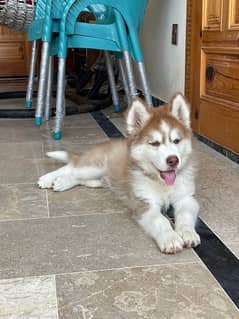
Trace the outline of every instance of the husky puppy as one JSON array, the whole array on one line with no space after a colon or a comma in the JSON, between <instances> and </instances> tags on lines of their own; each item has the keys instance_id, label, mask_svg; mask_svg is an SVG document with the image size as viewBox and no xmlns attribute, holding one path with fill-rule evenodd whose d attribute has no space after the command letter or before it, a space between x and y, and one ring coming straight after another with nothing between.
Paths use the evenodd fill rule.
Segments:
<instances>
[{"instance_id":1,"label":"husky puppy","mask_svg":"<svg viewBox=\"0 0 239 319\"><path fill-rule=\"evenodd\" d=\"M127 112L126 118L128 137L120 139L111 140L100 144L81 156L62 151L48 152L46 156L65 162L65 166L41 177L38 182L39 188L51 188L55 191L65 191L77 185L84 185L88 187L108 187L116 193L132 210L133 216L145 231L149 235L155 240L161 252L169 254L180 252L184 248L200 245L200 238L195 229L199 206L194 196L195 190L193 162L191 157L192 151L190 120L190 107L183 96L178 93L173 97L169 103L157 108L151 108L138 98L134 99ZM171 205L174 207L174 216L175 222L173 227L169 220L161 213Z\"/></svg>"}]
</instances>

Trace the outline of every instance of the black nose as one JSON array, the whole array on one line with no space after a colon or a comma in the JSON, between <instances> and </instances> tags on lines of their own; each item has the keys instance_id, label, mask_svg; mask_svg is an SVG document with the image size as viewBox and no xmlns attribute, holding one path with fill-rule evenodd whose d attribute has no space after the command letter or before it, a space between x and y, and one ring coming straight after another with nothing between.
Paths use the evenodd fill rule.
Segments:
<instances>
[{"instance_id":1,"label":"black nose","mask_svg":"<svg viewBox=\"0 0 239 319\"><path fill-rule=\"evenodd\" d=\"M178 165L179 161L178 157L174 155L170 156L169 156L166 161L169 166L173 168L174 168Z\"/></svg>"}]
</instances>

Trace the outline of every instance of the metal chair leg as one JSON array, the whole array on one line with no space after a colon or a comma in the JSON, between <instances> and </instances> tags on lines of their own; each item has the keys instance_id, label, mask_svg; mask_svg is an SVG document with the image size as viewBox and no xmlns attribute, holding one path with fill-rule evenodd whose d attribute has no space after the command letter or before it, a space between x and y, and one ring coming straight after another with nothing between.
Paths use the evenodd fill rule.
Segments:
<instances>
[{"instance_id":1,"label":"metal chair leg","mask_svg":"<svg viewBox=\"0 0 239 319\"><path fill-rule=\"evenodd\" d=\"M40 74L38 92L37 103L35 115L35 124L37 125L41 125L42 123L42 116L44 108L46 93L46 83L48 72L48 61L49 43L47 42L43 42L42 49L41 63L40 70Z\"/></svg>"},{"instance_id":2,"label":"metal chair leg","mask_svg":"<svg viewBox=\"0 0 239 319\"><path fill-rule=\"evenodd\" d=\"M115 112L119 112L121 108L120 106L118 93L117 90L115 80L114 71L113 69L111 57L108 51L104 51L105 60L108 74L109 82L111 90L113 102L113 104Z\"/></svg>"},{"instance_id":3,"label":"metal chair leg","mask_svg":"<svg viewBox=\"0 0 239 319\"><path fill-rule=\"evenodd\" d=\"M145 99L148 105L152 106L153 105L149 87L148 82L146 76L145 68L144 63L145 62L139 62L137 63L138 67L139 73L141 80L142 88Z\"/></svg>"},{"instance_id":4,"label":"metal chair leg","mask_svg":"<svg viewBox=\"0 0 239 319\"><path fill-rule=\"evenodd\" d=\"M124 63L122 58L118 58L117 60L118 60L120 75L123 83L125 95L126 95L127 104L130 105L131 101L131 99L129 89L127 77L125 72Z\"/></svg>"},{"instance_id":5,"label":"metal chair leg","mask_svg":"<svg viewBox=\"0 0 239 319\"><path fill-rule=\"evenodd\" d=\"M47 122L50 119L52 110L52 93L53 75L53 67L54 57L52 56L49 57L48 74L47 82L46 95L46 103L44 113L44 118Z\"/></svg>"},{"instance_id":6,"label":"metal chair leg","mask_svg":"<svg viewBox=\"0 0 239 319\"><path fill-rule=\"evenodd\" d=\"M61 132L63 121L65 110L65 58L59 58L58 65L58 71L57 86L56 107L55 124L54 128L53 137L56 140L60 140L62 136L62 132Z\"/></svg>"},{"instance_id":7,"label":"metal chair leg","mask_svg":"<svg viewBox=\"0 0 239 319\"><path fill-rule=\"evenodd\" d=\"M130 93L131 99L138 95L135 81L135 77L134 76L132 64L130 55L128 51L123 51L123 54L125 62L126 70L128 78L129 87L129 91Z\"/></svg>"},{"instance_id":8,"label":"metal chair leg","mask_svg":"<svg viewBox=\"0 0 239 319\"><path fill-rule=\"evenodd\" d=\"M26 100L25 104L26 108L31 108L32 106L32 100L34 84L35 71L37 56L37 42L35 39L32 44L32 52L31 59L29 76L27 89Z\"/></svg>"}]
</instances>

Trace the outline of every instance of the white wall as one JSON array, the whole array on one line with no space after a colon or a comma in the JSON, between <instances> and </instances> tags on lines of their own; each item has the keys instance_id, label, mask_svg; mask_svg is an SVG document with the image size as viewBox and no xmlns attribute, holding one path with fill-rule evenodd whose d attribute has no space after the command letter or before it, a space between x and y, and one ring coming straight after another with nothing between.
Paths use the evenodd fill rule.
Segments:
<instances>
[{"instance_id":1,"label":"white wall","mask_svg":"<svg viewBox=\"0 0 239 319\"><path fill-rule=\"evenodd\" d=\"M185 76L185 51L186 29L186 0L149 0L147 11L141 32L141 42L143 49L145 60L146 70L152 94L164 101L168 101L176 91L184 92ZM171 40L172 24L178 24L178 45L176 46L171 44Z\"/></svg>"}]
</instances>

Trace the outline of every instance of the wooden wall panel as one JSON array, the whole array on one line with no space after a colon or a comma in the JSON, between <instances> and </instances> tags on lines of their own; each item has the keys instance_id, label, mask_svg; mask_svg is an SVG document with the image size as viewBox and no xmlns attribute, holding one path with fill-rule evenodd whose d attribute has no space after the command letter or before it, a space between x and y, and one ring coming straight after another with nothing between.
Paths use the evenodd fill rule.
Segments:
<instances>
[{"instance_id":1,"label":"wooden wall panel","mask_svg":"<svg viewBox=\"0 0 239 319\"><path fill-rule=\"evenodd\" d=\"M203 26L203 31L210 30L218 31L222 30L222 22L223 4L223 0L206 0L204 1L203 10L203 22L204 20Z\"/></svg>"},{"instance_id":2,"label":"wooden wall panel","mask_svg":"<svg viewBox=\"0 0 239 319\"><path fill-rule=\"evenodd\" d=\"M228 22L229 20L228 26L229 30L239 30L239 1L237 0L229 0L229 13Z\"/></svg>"},{"instance_id":3,"label":"wooden wall panel","mask_svg":"<svg viewBox=\"0 0 239 319\"><path fill-rule=\"evenodd\" d=\"M27 76L29 71L29 67L31 52L31 44L26 41L26 33L22 32L16 32L6 27L0 27L0 77L25 76Z\"/></svg>"},{"instance_id":4,"label":"wooden wall panel","mask_svg":"<svg viewBox=\"0 0 239 319\"><path fill-rule=\"evenodd\" d=\"M211 101L205 97L206 98L201 97L200 114L200 129L199 127L200 134L221 145L234 152L238 152L239 122L239 114L238 110L229 107L219 103L215 101Z\"/></svg>"},{"instance_id":5,"label":"wooden wall panel","mask_svg":"<svg viewBox=\"0 0 239 319\"><path fill-rule=\"evenodd\" d=\"M237 55L229 55L214 53L205 53L205 68L206 76L201 78L205 79L204 92L206 95L210 95L214 97L239 103L239 54ZM238 109L239 107L238 103Z\"/></svg>"}]
</instances>

